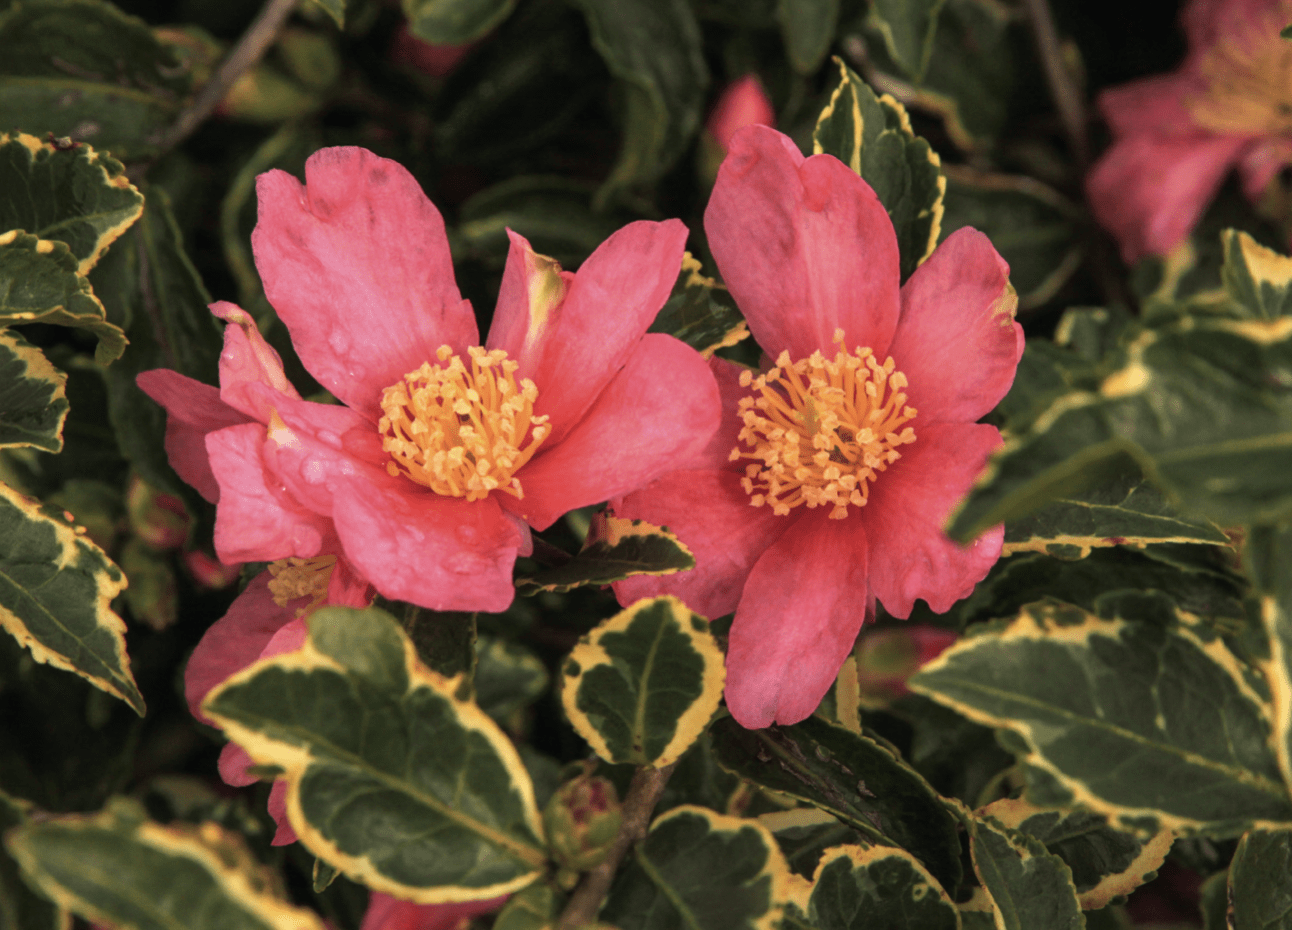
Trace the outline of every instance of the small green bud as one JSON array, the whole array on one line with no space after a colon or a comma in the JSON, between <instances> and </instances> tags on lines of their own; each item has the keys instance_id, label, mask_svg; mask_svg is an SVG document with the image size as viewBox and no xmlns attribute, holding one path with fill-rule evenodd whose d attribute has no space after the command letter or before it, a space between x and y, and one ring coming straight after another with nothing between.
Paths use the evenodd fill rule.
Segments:
<instances>
[{"instance_id":1,"label":"small green bud","mask_svg":"<svg viewBox=\"0 0 1292 930\"><path fill-rule=\"evenodd\" d=\"M542 814L551 854L561 868L578 872L592 869L603 860L619 831L621 820L620 803L614 785L602 776L582 775L562 785L553 796Z\"/></svg>"}]
</instances>

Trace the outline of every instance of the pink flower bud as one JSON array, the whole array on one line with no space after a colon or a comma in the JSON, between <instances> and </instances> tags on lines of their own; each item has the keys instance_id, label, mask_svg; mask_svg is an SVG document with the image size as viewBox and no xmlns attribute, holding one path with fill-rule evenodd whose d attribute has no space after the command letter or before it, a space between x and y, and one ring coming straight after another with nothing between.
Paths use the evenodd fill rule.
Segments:
<instances>
[{"instance_id":1,"label":"pink flower bud","mask_svg":"<svg viewBox=\"0 0 1292 930\"><path fill-rule=\"evenodd\" d=\"M184 551L182 558L185 566L199 587L210 590L218 590L227 587L237 579L241 568L241 565L226 565L204 551L196 549Z\"/></svg>"},{"instance_id":2,"label":"pink flower bud","mask_svg":"<svg viewBox=\"0 0 1292 930\"><path fill-rule=\"evenodd\" d=\"M462 45L428 43L412 35L406 23L396 34L390 48L389 57L394 63L410 67L436 78L443 78L452 73L473 47L474 43Z\"/></svg>"},{"instance_id":3,"label":"pink flower bud","mask_svg":"<svg viewBox=\"0 0 1292 930\"><path fill-rule=\"evenodd\" d=\"M131 480L127 493L127 512L131 529L144 543L156 549L172 549L182 545L188 534L189 520L183 504L178 498L154 489L135 474Z\"/></svg>"},{"instance_id":4,"label":"pink flower bud","mask_svg":"<svg viewBox=\"0 0 1292 930\"><path fill-rule=\"evenodd\" d=\"M906 680L922 666L935 658L956 641L958 636L954 631L923 625L913 625L906 627L871 630L863 635L856 651L859 683L861 693L878 696L899 697L907 693Z\"/></svg>"},{"instance_id":5,"label":"pink flower bud","mask_svg":"<svg viewBox=\"0 0 1292 930\"><path fill-rule=\"evenodd\" d=\"M775 112L758 77L751 73L730 84L722 91L706 123L706 127L725 152L735 132L748 125L760 125L775 126Z\"/></svg>"}]
</instances>

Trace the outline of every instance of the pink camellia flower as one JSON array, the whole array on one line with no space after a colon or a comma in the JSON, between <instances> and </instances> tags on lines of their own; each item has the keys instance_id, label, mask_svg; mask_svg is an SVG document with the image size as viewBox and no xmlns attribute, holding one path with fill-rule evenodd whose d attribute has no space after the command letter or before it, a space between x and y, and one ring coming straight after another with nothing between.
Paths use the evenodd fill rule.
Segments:
<instances>
[{"instance_id":1,"label":"pink camellia flower","mask_svg":"<svg viewBox=\"0 0 1292 930\"><path fill-rule=\"evenodd\" d=\"M489 900L437 905L419 905L374 892L371 896L360 930L457 930L468 926L471 918L498 909L506 900L506 896Z\"/></svg>"},{"instance_id":2,"label":"pink camellia flower","mask_svg":"<svg viewBox=\"0 0 1292 930\"><path fill-rule=\"evenodd\" d=\"M725 153L728 148L732 138L737 131L749 125L775 126L775 113L761 82L755 74L748 74L727 86L721 93L706 122L706 127Z\"/></svg>"},{"instance_id":3,"label":"pink camellia flower","mask_svg":"<svg viewBox=\"0 0 1292 930\"><path fill-rule=\"evenodd\" d=\"M1190 0L1181 15L1190 50L1180 69L1106 90L1099 96L1099 106L1115 141L1087 176L1087 194L1094 215L1118 240L1124 260L1131 263L1149 255L1165 255L1187 237L1231 168L1237 166L1246 196L1255 202L1282 167L1292 162L1292 43L1279 35L1292 18L1292 0Z\"/></svg>"},{"instance_id":4,"label":"pink camellia flower","mask_svg":"<svg viewBox=\"0 0 1292 930\"><path fill-rule=\"evenodd\" d=\"M144 372L138 384L168 411L167 451L177 472L217 505L214 547L224 563L340 556L354 574L389 598L440 610L503 611L513 599L512 568L516 556L531 552L530 527L544 530L565 512L640 488L704 445L718 422L720 396L700 354L670 336L645 333L677 278L687 232L679 221L633 223L614 234L571 274L514 234L489 337L481 347L473 311L456 288L443 220L404 167L359 148L330 148L315 153L306 164L306 184L279 170L258 177L259 220L251 241L266 295L288 329L304 366L342 405L303 401L245 311L219 302L211 310L227 323L218 390L168 370Z\"/></svg>"},{"instance_id":5,"label":"pink camellia flower","mask_svg":"<svg viewBox=\"0 0 1292 930\"><path fill-rule=\"evenodd\" d=\"M696 611L713 617L735 611L727 658L726 701L734 718L748 728L796 722L811 714L836 676L876 598L894 617L907 618L919 597L940 613L973 590L1002 552L1003 526L988 531L966 548L949 541L941 529L1001 439L995 427L976 423L1009 389L1024 346L1006 266L984 235L967 227L951 235L900 289L899 256L893 225L870 187L838 160L826 154L805 159L788 137L763 126L737 132L706 211L705 225L716 263L759 344L776 364L761 376L717 359L712 364L725 400L723 425L704 451L645 488L612 502L618 515L666 525L692 549L698 566L679 575L621 581L614 586L621 603L660 593L676 594Z\"/></svg>"}]
</instances>

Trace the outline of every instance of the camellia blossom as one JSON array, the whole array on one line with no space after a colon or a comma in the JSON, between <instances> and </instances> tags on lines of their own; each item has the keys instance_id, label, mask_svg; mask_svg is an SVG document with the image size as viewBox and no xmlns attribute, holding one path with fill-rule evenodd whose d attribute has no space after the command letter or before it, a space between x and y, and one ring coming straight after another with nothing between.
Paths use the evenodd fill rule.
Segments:
<instances>
[{"instance_id":1,"label":"camellia blossom","mask_svg":"<svg viewBox=\"0 0 1292 930\"><path fill-rule=\"evenodd\" d=\"M679 221L631 223L611 236L572 274L514 233L490 334L480 346L475 317L456 287L443 220L406 169L363 148L322 149L307 160L305 185L280 170L258 177L259 219L251 241L263 286L306 368L342 405L304 401L284 376L281 362L243 310L224 302L211 308L227 325L218 390L168 370L144 372L137 381L168 413L167 450L176 471L217 506L214 547L224 563L332 557L386 597L440 610L501 611L511 604L513 560L531 551L530 527L543 530L568 511L640 488L704 445L718 424L720 396L700 354L669 335L645 334L678 276L687 232Z\"/></svg>"},{"instance_id":2,"label":"camellia blossom","mask_svg":"<svg viewBox=\"0 0 1292 930\"><path fill-rule=\"evenodd\" d=\"M1149 255L1165 255L1188 236L1231 168L1237 166L1246 196L1255 202L1283 166L1292 163L1292 43L1280 37L1280 30L1292 20L1292 0L1190 0L1181 15L1190 50L1180 69L1103 91L1098 104L1115 141L1087 176L1087 194L1094 216L1118 239L1124 259L1131 263Z\"/></svg>"},{"instance_id":3,"label":"camellia blossom","mask_svg":"<svg viewBox=\"0 0 1292 930\"><path fill-rule=\"evenodd\" d=\"M724 152L729 148L731 139L738 130L750 125L775 126L775 112L761 82L755 74L748 74L727 86L720 94L706 122L706 128Z\"/></svg>"},{"instance_id":4,"label":"camellia blossom","mask_svg":"<svg viewBox=\"0 0 1292 930\"><path fill-rule=\"evenodd\" d=\"M919 597L940 613L971 591L1000 556L1004 527L991 529L965 548L949 540L941 528L1002 439L996 427L977 423L1009 390L1024 345L1006 265L983 234L968 228L954 232L900 288L899 253L892 222L870 187L837 159L824 154L805 159L789 137L757 125L735 135L706 210L705 225L713 255L756 340L776 365L760 375L715 358L712 364L724 397L723 425L703 452L643 489L611 503L618 515L666 525L695 553L696 569L667 577L630 579L614 584L621 603L660 593L676 594L697 612L713 617L735 611L727 657L726 703L737 721L749 728L798 722L812 713L839 670L876 598L894 617L907 618Z\"/></svg>"}]
</instances>

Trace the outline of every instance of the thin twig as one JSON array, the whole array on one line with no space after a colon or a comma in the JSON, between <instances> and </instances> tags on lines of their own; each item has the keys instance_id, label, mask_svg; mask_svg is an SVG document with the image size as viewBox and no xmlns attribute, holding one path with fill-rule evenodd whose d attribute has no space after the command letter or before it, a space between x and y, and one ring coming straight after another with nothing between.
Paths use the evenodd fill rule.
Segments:
<instances>
[{"instance_id":1,"label":"thin twig","mask_svg":"<svg viewBox=\"0 0 1292 930\"><path fill-rule=\"evenodd\" d=\"M622 810L622 821L620 830L604 861L586 874L571 896L557 924L557 930L575 930L594 922L620 864L630 848L646 834L652 814L675 767L676 763L661 768L641 767L634 773Z\"/></svg>"},{"instance_id":2,"label":"thin twig","mask_svg":"<svg viewBox=\"0 0 1292 930\"><path fill-rule=\"evenodd\" d=\"M216 71L174 123L160 137L157 144L162 152L168 151L187 139L212 113L239 77L256 63L274 42L286 21L297 5L298 0L267 0L265 5L235 46L225 57Z\"/></svg>"},{"instance_id":3,"label":"thin twig","mask_svg":"<svg viewBox=\"0 0 1292 930\"><path fill-rule=\"evenodd\" d=\"M1033 30L1051 94L1057 109L1079 170L1083 173L1088 165L1089 155L1087 129L1082 94L1064 60L1048 0L1024 0Z\"/></svg>"}]
</instances>

